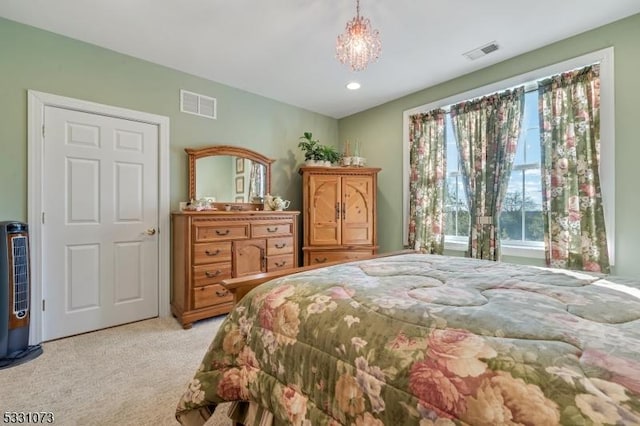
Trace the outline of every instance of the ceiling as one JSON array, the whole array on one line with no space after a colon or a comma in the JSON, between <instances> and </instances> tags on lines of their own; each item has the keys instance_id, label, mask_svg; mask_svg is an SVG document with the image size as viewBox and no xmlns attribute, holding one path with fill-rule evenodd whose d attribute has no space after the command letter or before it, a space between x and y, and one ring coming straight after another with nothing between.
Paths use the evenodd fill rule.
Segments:
<instances>
[{"instance_id":1,"label":"ceiling","mask_svg":"<svg viewBox=\"0 0 640 426\"><path fill-rule=\"evenodd\" d=\"M361 0L361 15L371 20L372 26L380 31L383 47L380 59L361 72L352 72L335 59L335 40L355 13L355 0L26 0L1 0L0 16L100 46L332 117L341 118L579 33L640 12L640 0L538 0L531 2L508 0ZM472 62L462 54L494 41L499 45L499 50ZM362 88L356 91L348 91L344 85L353 80L361 82Z\"/></svg>"}]
</instances>

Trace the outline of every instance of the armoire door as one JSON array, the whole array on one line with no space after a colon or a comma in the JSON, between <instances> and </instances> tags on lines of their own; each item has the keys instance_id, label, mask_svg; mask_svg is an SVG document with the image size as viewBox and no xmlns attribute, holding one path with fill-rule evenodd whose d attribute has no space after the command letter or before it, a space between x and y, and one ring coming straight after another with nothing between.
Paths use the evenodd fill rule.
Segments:
<instances>
[{"instance_id":1,"label":"armoire door","mask_svg":"<svg viewBox=\"0 0 640 426\"><path fill-rule=\"evenodd\" d=\"M374 236L373 237L374 195L373 179L369 176L343 176L341 184L342 199L341 214L342 240L341 245L368 245L373 244Z\"/></svg>"},{"instance_id":2,"label":"armoire door","mask_svg":"<svg viewBox=\"0 0 640 426\"><path fill-rule=\"evenodd\" d=\"M342 211L341 194L341 180L340 176L330 175L310 175L308 182L309 187L308 190L309 197L306 201L310 205L306 210L308 217L309 229L309 245L340 245L342 237L341 234L342 230L340 224Z\"/></svg>"}]
</instances>

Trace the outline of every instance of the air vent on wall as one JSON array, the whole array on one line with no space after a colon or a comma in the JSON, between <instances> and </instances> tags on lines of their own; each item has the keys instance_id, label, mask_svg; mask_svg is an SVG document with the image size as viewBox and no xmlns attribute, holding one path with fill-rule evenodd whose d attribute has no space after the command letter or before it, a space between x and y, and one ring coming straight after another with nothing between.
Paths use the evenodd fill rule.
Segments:
<instances>
[{"instance_id":1,"label":"air vent on wall","mask_svg":"<svg viewBox=\"0 0 640 426\"><path fill-rule=\"evenodd\" d=\"M474 49L463 54L465 56L470 60L474 60L493 52L498 50L499 47L495 41L492 42L478 48Z\"/></svg>"},{"instance_id":2,"label":"air vent on wall","mask_svg":"<svg viewBox=\"0 0 640 426\"><path fill-rule=\"evenodd\" d=\"M196 115L212 119L216 119L216 112L217 102L215 98L191 92L184 90L180 90L180 108L182 112Z\"/></svg>"}]
</instances>

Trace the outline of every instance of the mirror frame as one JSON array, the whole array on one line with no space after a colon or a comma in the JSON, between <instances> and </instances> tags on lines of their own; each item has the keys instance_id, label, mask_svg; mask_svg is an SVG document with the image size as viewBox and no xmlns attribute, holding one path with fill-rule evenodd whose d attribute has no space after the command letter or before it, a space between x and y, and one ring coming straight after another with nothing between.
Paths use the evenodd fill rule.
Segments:
<instances>
[{"instance_id":1,"label":"mirror frame","mask_svg":"<svg viewBox=\"0 0 640 426\"><path fill-rule=\"evenodd\" d=\"M271 164L276 161L267 157L259 153L249 149L228 145L215 145L199 148L185 148L188 158L189 199L194 199L196 195L196 172L195 163L197 159L211 156L228 155L245 158L264 165L266 170L266 177L265 186L267 195L271 193Z\"/></svg>"}]
</instances>

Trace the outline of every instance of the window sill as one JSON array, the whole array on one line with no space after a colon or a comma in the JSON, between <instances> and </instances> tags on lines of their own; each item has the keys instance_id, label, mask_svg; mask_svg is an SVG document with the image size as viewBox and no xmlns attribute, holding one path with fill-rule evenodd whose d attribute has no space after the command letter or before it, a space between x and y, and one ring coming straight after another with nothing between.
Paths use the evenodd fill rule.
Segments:
<instances>
[{"instance_id":1,"label":"window sill","mask_svg":"<svg viewBox=\"0 0 640 426\"><path fill-rule=\"evenodd\" d=\"M502 244L502 255L508 256L521 257L531 258L536 259L545 259L545 253L544 246L540 245L540 246L535 245L531 246L517 245Z\"/></svg>"},{"instance_id":2,"label":"window sill","mask_svg":"<svg viewBox=\"0 0 640 426\"><path fill-rule=\"evenodd\" d=\"M521 257L535 259L544 259L545 257L544 247L542 244L538 245L515 245L506 243L502 243L501 247L503 256ZM469 247L466 239L462 240L458 239L454 240L445 239L445 250L458 251L464 252Z\"/></svg>"}]
</instances>

